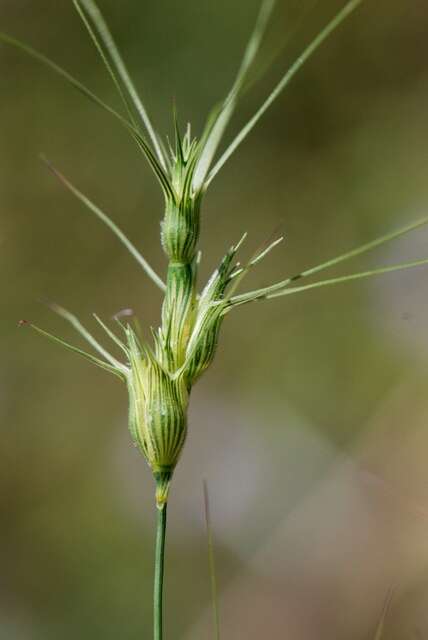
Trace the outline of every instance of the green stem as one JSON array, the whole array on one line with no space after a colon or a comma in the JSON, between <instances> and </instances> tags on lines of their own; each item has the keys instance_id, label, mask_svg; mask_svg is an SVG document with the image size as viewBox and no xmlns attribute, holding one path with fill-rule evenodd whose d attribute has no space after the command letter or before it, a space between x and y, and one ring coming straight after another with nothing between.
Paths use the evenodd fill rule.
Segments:
<instances>
[{"instance_id":1,"label":"green stem","mask_svg":"<svg viewBox=\"0 0 428 640\"><path fill-rule=\"evenodd\" d=\"M163 634L163 590L164 568L164 558L167 514L167 504L157 505L157 529L156 538L155 561L154 594L154 640L162 640Z\"/></svg>"}]
</instances>

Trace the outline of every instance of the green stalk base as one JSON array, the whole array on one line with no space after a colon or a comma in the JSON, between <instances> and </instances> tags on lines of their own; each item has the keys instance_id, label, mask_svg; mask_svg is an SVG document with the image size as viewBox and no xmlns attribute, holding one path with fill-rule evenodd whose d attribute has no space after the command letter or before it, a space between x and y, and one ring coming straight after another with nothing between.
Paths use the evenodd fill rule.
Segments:
<instances>
[{"instance_id":1,"label":"green stalk base","mask_svg":"<svg viewBox=\"0 0 428 640\"><path fill-rule=\"evenodd\" d=\"M163 590L164 568L165 543L167 515L167 504L157 505L157 529L156 538L155 561L154 592L154 640L162 640L163 636Z\"/></svg>"}]
</instances>

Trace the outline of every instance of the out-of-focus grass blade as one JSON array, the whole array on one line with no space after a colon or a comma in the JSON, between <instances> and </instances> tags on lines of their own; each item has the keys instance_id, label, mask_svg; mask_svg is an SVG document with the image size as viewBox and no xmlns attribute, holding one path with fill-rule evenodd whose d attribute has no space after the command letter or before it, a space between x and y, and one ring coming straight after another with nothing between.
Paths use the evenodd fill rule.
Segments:
<instances>
[{"instance_id":1,"label":"out-of-focus grass blade","mask_svg":"<svg viewBox=\"0 0 428 640\"><path fill-rule=\"evenodd\" d=\"M251 131L258 121L272 104L304 64L330 35L334 32L345 19L360 5L363 0L350 0L320 32L303 52L290 67L281 80L252 118L246 124L232 142L214 166L207 179L206 184L209 185L212 180L232 154Z\"/></svg>"},{"instance_id":2,"label":"out-of-focus grass blade","mask_svg":"<svg viewBox=\"0 0 428 640\"><path fill-rule=\"evenodd\" d=\"M281 39L280 43L270 43L270 49L264 51L263 58L257 63L253 67L250 77L247 77L242 91L241 96L248 92L272 67L275 62L293 38L310 13L321 0L307 0L307 4L303 8L299 3L300 12L288 32L284 35L283 29L281 29ZM285 19L289 19L288 14ZM283 23L281 21L281 28Z\"/></svg>"},{"instance_id":3,"label":"out-of-focus grass blade","mask_svg":"<svg viewBox=\"0 0 428 640\"><path fill-rule=\"evenodd\" d=\"M232 88L214 118L209 119L207 126L209 132L208 135L203 135L203 146L201 154L199 158L193 181L193 186L195 190L201 188L204 182L219 144L236 107L240 94L246 80L248 72L252 65L262 42L263 36L276 0L264 0L259 13L254 30L246 48L243 59Z\"/></svg>"},{"instance_id":4,"label":"out-of-focus grass blade","mask_svg":"<svg viewBox=\"0 0 428 640\"><path fill-rule=\"evenodd\" d=\"M137 261L146 273L161 290L165 291L166 287L161 279L137 249L114 222L100 209L81 192L53 166L46 158L42 157L43 161L64 186L108 227L109 227L130 253Z\"/></svg>"},{"instance_id":5,"label":"out-of-focus grass blade","mask_svg":"<svg viewBox=\"0 0 428 640\"><path fill-rule=\"evenodd\" d=\"M388 613L390 609L394 593L394 589L395 588L391 587L388 592L384 603L380 617L373 640L382 640L384 632L385 623Z\"/></svg>"},{"instance_id":6,"label":"out-of-focus grass blade","mask_svg":"<svg viewBox=\"0 0 428 640\"><path fill-rule=\"evenodd\" d=\"M428 216L427 216L394 231L386 234L345 253L335 257L327 261L303 271L273 285L251 292L254 297L257 294L272 293L276 291L281 291L290 284L307 277L311 276L324 270L337 265L345 261L363 254L410 232L428 224ZM234 299L235 300L242 296L236 296ZM251 294L243 294L244 297Z\"/></svg>"},{"instance_id":7,"label":"out-of-focus grass blade","mask_svg":"<svg viewBox=\"0 0 428 640\"><path fill-rule=\"evenodd\" d=\"M208 487L207 481L204 478L203 485L204 505L208 547L208 554L211 588L211 589L214 629L214 636L215 640L220 640L220 631L219 614L218 599L217 582L215 566L214 548L209 498Z\"/></svg>"},{"instance_id":8,"label":"out-of-focus grass blade","mask_svg":"<svg viewBox=\"0 0 428 640\"><path fill-rule=\"evenodd\" d=\"M159 144L157 136L147 112L140 98L110 31L97 5L94 0L73 0L76 7L100 55L108 70L129 112L131 112L130 103L133 105L147 132L153 145L157 158L164 170L166 170L166 162Z\"/></svg>"}]
</instances>

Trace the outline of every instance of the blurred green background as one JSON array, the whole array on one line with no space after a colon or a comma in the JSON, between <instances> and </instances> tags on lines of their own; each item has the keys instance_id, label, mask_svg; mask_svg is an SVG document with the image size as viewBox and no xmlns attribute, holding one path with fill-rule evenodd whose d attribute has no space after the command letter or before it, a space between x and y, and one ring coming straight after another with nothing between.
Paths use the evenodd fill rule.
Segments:
<instances>
[{"instance_id":1,"label":"blurred green background","mask_svg":"<svg viewBox=\"0 0 428 640\"><path fill-rule=\"evenodd\" d=\"M201 479L209 480L215 538L223 638L371 638L388 588L397 588L385 632L386 639L422 638L428 635L428 530L427 271L421 269L248 306L226 318L216 362L193 393L188 443L176 474L171 501L167 553L166 638L212 638L209 583ZM70 309L95 330L92 312L108 319L121 308L132 307L146 327L158 324L161 296L113 236L60 186L37 159L41 151L123 228L160 273L166 266L158 241L162 202L157 185L134 145L117 123L24 54L0 45L0 230L2 311L1 318L0 408L2 431L0 477L0 638L11 640L150 638L154 511L151 475L128 437L125 389L111 377L16 325L25 318L80 345L71 328L49 311L44 302L51 299ZM248 230L248 255L277 230L287 239L250 277L246 286L259 286L319 262L428 213L428 9L424 1L368 0L301 72L222 171L206 198L202 224L203 278L207 277L231 243ZM121 1L99 0L159 130L170 133L173 100L183 124L190 120L198 134L210 107L227 92L257 12L256 0ZM116 95L69 1L0 0L0 29L32 44L78 76L111 104L117 105ZM247 93L229 132L230 137L261 102L291 60L343 2L281 0L260 59L273 62L268 73ZM419 231L341 268L340 273L427 256L428 232Z\"/></svg>"}]
</instances>

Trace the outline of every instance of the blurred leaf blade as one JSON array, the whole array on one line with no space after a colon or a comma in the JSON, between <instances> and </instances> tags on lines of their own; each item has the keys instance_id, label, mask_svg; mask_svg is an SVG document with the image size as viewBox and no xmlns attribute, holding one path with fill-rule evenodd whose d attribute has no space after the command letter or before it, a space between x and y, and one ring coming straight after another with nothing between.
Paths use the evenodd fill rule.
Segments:
<instances>
[{"instance_id":1,"label":"blurred leaf blade","mask_svg":"<svg viewBox=\"0 0 428 640\"><path fill-rule=\"evenodd\" d=\"M157 158L165 172L167 168L166 161L159 144L158 138L146 109L138 93L106 22L102 14L94 0L73 0L76 7L103 61L106 66L127 109L131 113L131 104L134 107L149 136ZM88 18L90 19L94 28L90 24Z\"/></svg>"},{"instance_id":2,"label":"blurred leaf blade","mask_svg":"<svg viewBox=\"0 0 428 640\"><path fill-rule=\"evenodd\" d=\"M315 52L336 30L344 21L364 0L350 0L317 35L290 67L271 93L254 115L241 130L211 170L207 179L207 185L209 185L213 179L234 152L252 130L261 118L305 63Z\"/></svg>"},{"instance_id":3,"label":"blurred leaf blade","mask_svg":"<svg viewBox=\"0 0 428 640\"><path fill-rule=\"evenodd\" d=\"M219 144L222 138L226 128L234 112L249 71L257 55L268 23L277 0L264 0L260 9L253 32L246 47L243 58L232 88L220 108L215 113L214 117L209 118L207 126L208 134L203 135L202 150L195 173L193 183L195 190L200 189L204 182Z\"/></svg>"},{"instance_id":4,"label":"blurred leaf blade","mask_svg":"<svg viewBox=\"0 0 428 640\"><path fill-rule=\"evenodd\" d=\"M378 623L375 634L373 640L382 640L384 636L385 624L388 614L390 610L394 594L394 589L395 588L391 587L388 592L384 603Z\"/></svg>"},{"instance_id":5,"label":"blurred leaf blade","mask_svg":"<svg viewBox=\"0 0 428 640\"><path fill-rule=\"evenodd\" d=\"M215 640L220 640L220 621L218 599L218 590L213 538L211 516L208 486L206 478L203 482L204 507L208 549L208 555L211 589L211 593L213 617L213 627Z\"/></svg>"}]
</instances>

